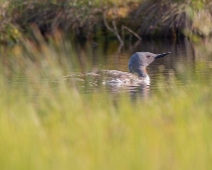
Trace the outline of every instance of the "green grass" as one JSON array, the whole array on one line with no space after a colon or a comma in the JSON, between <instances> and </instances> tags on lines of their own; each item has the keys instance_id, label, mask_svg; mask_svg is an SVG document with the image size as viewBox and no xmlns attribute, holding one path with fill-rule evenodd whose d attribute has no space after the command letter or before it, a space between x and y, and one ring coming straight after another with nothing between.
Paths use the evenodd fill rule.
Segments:
<instances>
[{"instance_id":1,"label":"green grass","mask_svg":"<svg viewBox=\"0 0 212 170\"><path fill-rule=\"evenodd\" d=\"M31 170L35 169L44 170L68 170L72 169L81 170L112 170L123 169L121 170L143 169L147 170L158 169L180 170L208 169L212 169L212 140L211 136L212 122L211 114L212 110L211 104L212 96L211 81L204 85L199 85L194 82L192 86L172 86L168 88L161 89L151 97L146 99L134 101L130 100L128 92L120 94L118 99L100 89L99 93L86 94L82 94L78 89L73 82L69 85L63 81L56 81L57 83L45 80L50 77L54 80L58 80L65 74L68 69L68 58L75 58L75 54L73 46L69 45L65 42L52 45L48 45L43 42L43 45L37 48L25 40L23 46L16 47L3 53L7 57L2 61L0 77L0 170ZM23 76L27 79L18 86L15 81L19 76Z\"/></svg>"},{"instance_id":2,"label":"green grass","mask_svg":"<svg viewBox=\"0 0 212 170\"><path fill-rule=\"evenodd\" d=\"M190 88L172 89L169 93L165 92L157 95L149 100L138 101L137 103L133 103L129 100L128 95L122 94L116 106L109 94L93 94L83 95L74 89L70 89L65 86L61 85L56 89L51 89L47 87L41 87L38 98L33 98L22 94L18 91L10 88L6 92L5 84L1 89L0 107L0 139L1 143L0 148L0 169L12 169L79 169L91 170L98 169L188 169L211 169L212 147L211 129L212 125L211 115L212 111L211 105L212 91L209 86L203 87L198 86Z\"/></svg>"}]
</instances>

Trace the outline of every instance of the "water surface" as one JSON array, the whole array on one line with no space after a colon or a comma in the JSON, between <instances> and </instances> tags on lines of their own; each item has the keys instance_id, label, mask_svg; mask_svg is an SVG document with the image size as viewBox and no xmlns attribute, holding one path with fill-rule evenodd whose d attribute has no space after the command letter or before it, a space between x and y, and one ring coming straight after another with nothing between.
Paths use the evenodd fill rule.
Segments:
<instances>
[{"instance_id":1,"label":"water surface","mask_svg":"<svg viewBox=\"0 0 212 170\"><path fill-rule=\"evenodd\" d=\"M195 44L186 39L174 40L162 39L164 40L142 40L141 42L133 43L126 42L124 47L120 48L119 44L117 40L90 42L83 44L75 44L74 49L76 49L79 60L79 67L75 70L69 70L67 74L78 73L76 74L90 72L101 70L118 70L128 72L128 61L132 54L140 51L158 54L171 51L171 54L156 60L148 66L147 71L151 80L150 86L143 85L136 87L110 86L101 84L95 85L92 84L89 79L79 85L79 89L84 93L101 93L101 88L106 89L110 93L116 94L124 92L129 92L133 98L142 97L146 97L160 89L175 86L179 86L183 87L192 85L191 82L202 83L206 83L211 80L212 66L212 59L211 40L203 40L201 43ZM13 78L11 84L18 87L26 85L27 78L22 75ZM37 87L32 85L30 91L35 91ZM53 81L50 77L43 81ZM175 83L169 83L175 78ZM165 80L162 84L160 83L162 79Z\"/></svg>"},{"instance_id":2,"label":"water surface","mask_svg":"<svg viewBox=\"0 0 212 170\"><path fill-rule=\"evenodd\" d=\"M130 87L118 87L116 86L104 87L109 91L113 93L121 92L126 90L130 91L132 95L139 96L147 96L151 92L157 91L160 88L166 88L169 86L182 86L193 85L189 83L196 79L198 83L207 83L211 78L211 59L212 54L209 49L210 47L210 41L204 41L198 45L195 45L187 39L173 40L143 40L137 44L126 45L122 48L119 48L119 44L115 41L101 43L94 47L91 53L88 58L90 63L90 70L101 69L113 70L128 71L128 61L131 55L136 52L140 51L147 52L151 52L157 54L171 51L172 53L162 58L156 60L148 66L147 70L150 78L151 82L150 86ZM96 87L94 86L85 86L84 91L89 93L95 91ZM175 78L175 84L170 85L169 81ZM159 83L161 79L165 79L165 84L161 85Z\"/></svg>"}]
</instances>

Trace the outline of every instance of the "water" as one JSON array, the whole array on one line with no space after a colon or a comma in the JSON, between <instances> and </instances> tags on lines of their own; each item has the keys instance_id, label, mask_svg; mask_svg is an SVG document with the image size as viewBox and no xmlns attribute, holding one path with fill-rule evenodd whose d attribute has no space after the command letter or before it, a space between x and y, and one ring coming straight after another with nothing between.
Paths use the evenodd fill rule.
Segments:
<instances>
[{"instance_id":1,"label":"water","mask_svg":"<svg viewBox=\"0 0 212 170\"><path fill-rule=\"evenodd\" d=\"M110 86L101 84L99 85L93 85L89 79L84 82L80 83L79 88L82 93L101 93L102 88L113 94L118 94L124 92L128 92L132 98L147 97L153 94L159 89L174 86L188 86L192 85L191 82L202 83L206 83L211 80L212 66L212 59L211 40L205 40L195 45L185 38L177 41L164 39L155 41L151 40L143 40L140 42L131 44L126 41L125 47L120 48L117 40L94 42L98 45L94 47L92 43L78 44L75 47L78 51L80 63L80 67L75 70L69 70L68 73L72 73L73 71L78 74L100 70L116 70L128 72L128 61L131 55L138 51L151 52L157 54L171 51L172 53L162 58L156 60L148 66L147 71L151 81L150 86L144 85L136 87ZM11 84L14 86L24 86L27 81L27 77L20 76L13 79ZM176 80L174 85L170 83L170 82L173 78ZM32 87L31 91L36 91L36 85ZM161 79L165 80L163 84L159 84ZM50 77L49 80L44 81L53 81Z\"/></svg>"},{"instance_id":2,"label":"water","mask_svg":"<svg viewBox=\"0 0 212 170\"><path fill-rule=\"evenodd\" d=\"M212 74L211 66L212 52L210 52L210 41L204 41L199 45L195 45L186 39L182 39L177 41L165 40L152 41L148 40L144 40L137 44L127 45L120 49L117 42L114 41L109 43L98 44L92 51L89 58L90 66L89 70L101 69L112 70L128 71L128 61L131 55L137 51L150 52L157 54L171 51L172 53L162 58L156 60L148 66L147 71L150 78L151 82L150 86L132 87L126 87L110 86L105 87L109 92L116 93L126 91L130 91L131 95L138 96L146 96L164 86L170 86L169 80L173 78L176 80L174 85L179 86L184 86L191 85L190 83L192 79L196 79L198 83L207 83L211 78L211 72ZM96 86L84 86L84 92L89 93L96 92ZM166 83L161 86L158 84L161 78L165 79L167 83Z\"/></svg>"}]
</instances>

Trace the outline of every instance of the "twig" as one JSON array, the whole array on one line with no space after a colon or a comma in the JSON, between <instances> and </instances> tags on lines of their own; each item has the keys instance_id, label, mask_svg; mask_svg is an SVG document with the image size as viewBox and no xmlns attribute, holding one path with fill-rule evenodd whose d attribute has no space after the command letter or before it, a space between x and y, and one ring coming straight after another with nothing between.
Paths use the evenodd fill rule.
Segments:
<instances>
[{"instance_id":1,"label":"twig","mask_svg":"<svg viewBox=\"0 0 212 170\"><path fill-rule=\"evenodd\" d=\"M114 33L117 37L119 41L121 46L123 46L124 42L123 44L123 41L120 36L117 30L116 23L114 20L112 22L114 29L109 26L107 22L105 13L104 11L103 17L105 26L106 26L108 30Z\"/></svg>"},{"instance_id":2,"label":"twig","mask_svg":"<svg viewBox=\"0 0 212 170\"><path fill-rule=\"evenodd\" d=\"M121 45L122 47L124 43L121 37L118 33L116 23L113 19L112 23L117 37Z\"/></svg>"},{"instance_id":3,"label":"twig","mask_svg":"<svg viewBox=\"0 0 212 170\"><path fill-rule=\"evenodd\" d=\"M126 29L128 31L136 37L137 37L139 41L141 41L141 37L136 33L126 26L124 25L122 25L122 28Z\"/></svg>"}]
</instances>

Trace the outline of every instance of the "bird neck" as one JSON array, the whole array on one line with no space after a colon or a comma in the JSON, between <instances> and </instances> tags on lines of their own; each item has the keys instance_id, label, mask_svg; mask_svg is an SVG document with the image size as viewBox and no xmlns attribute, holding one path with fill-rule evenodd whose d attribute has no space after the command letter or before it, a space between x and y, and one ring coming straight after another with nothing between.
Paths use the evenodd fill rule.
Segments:
<instances>
[{"instance_id":1,"label":"bird neck","mask_svg":"<svg viewBox=\"0 0 212 170\"><path fill-rule=\"evenodd\" d=\"M139 77L144 77L144 78L148 76L146 69L146 67L142 66L138 69L138 73L137 71Z\"/></svg>"}]
</instances>

